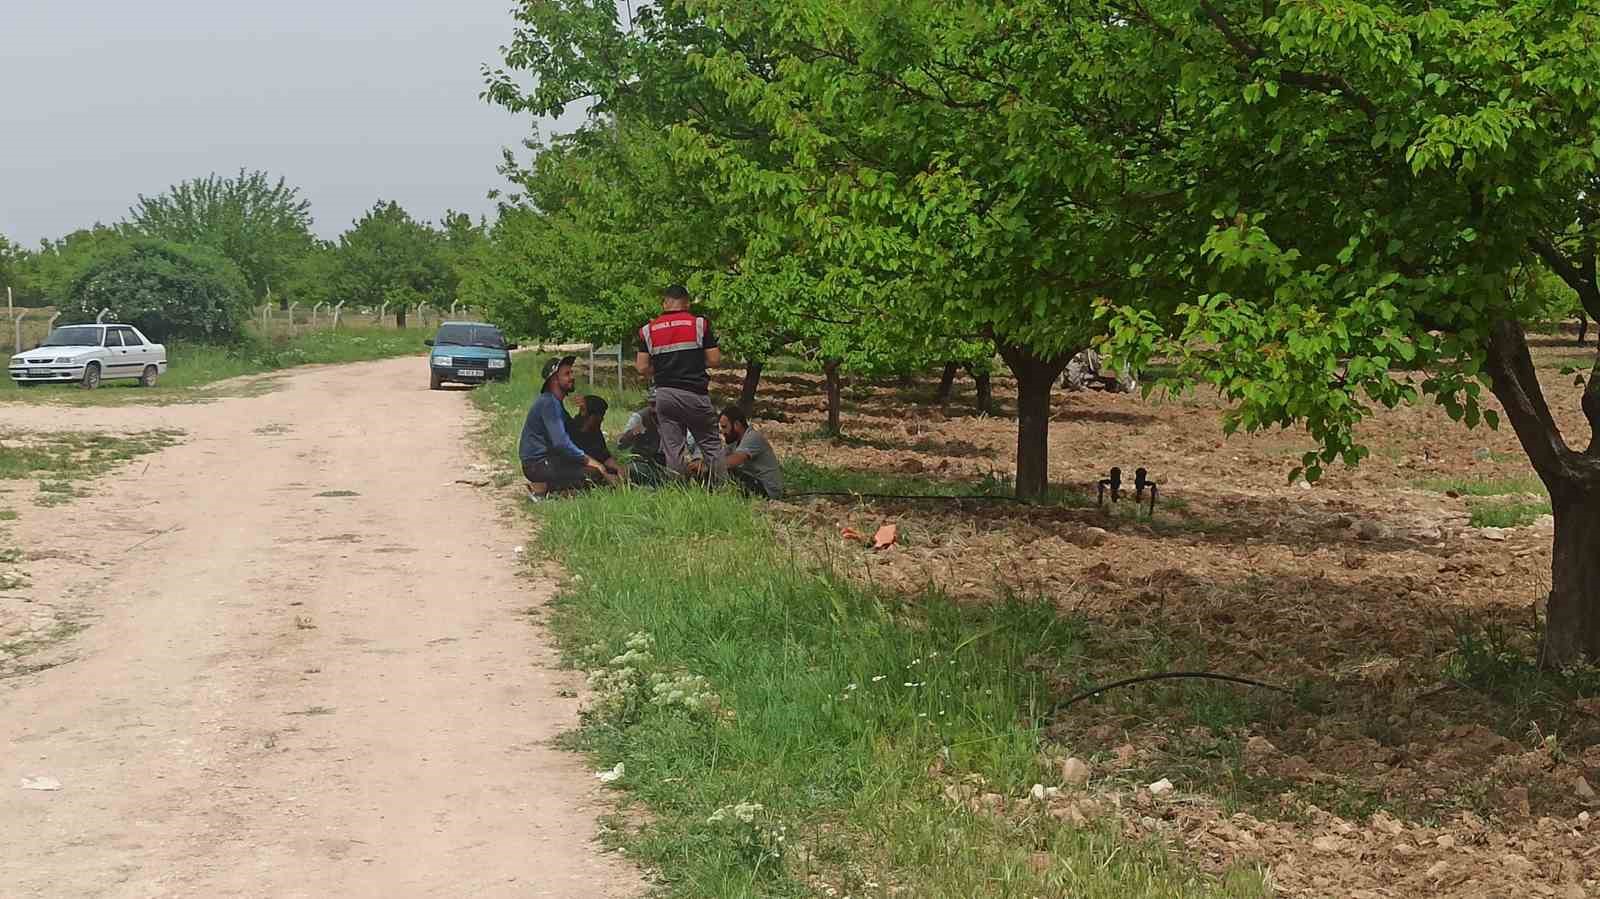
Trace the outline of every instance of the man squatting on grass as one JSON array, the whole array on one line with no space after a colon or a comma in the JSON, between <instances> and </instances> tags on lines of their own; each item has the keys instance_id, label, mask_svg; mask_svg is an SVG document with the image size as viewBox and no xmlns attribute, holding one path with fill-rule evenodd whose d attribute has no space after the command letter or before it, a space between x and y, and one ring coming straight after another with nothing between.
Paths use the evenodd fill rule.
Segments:
<instances>
[{"instance_id":1,"label":"man squatting on grass","mask_svg":"<svg viewBox=\"0 0 1600 899\"><path fill-rule=\"evenodd\" d=\"M588 455L568 436L567 416L563 403L565 396L575 387L572 367L575 356L550 358L544 365L541 392L530 409L519 440L519 455L531 496L536 499L550 492L575 489L589 482L602 483L611 480L611 475L600 461Z\"/></svg>"},{"instance_id":2,"label":"man squatting on grass","mask_svg":"<svg viewBox=\"0 0 1600 899\"><path fill-rule=\"evenodd\" d=\"M692 434L703 454L713 483L720 483L726 473L723 446L716 413L710 401L708 367L720 364L721 354L717 337L708 320L689 311L690 298L686 288L675 284L665 290L662 301L663 314L649 321L639 332L642 349L636 354L636 367L640 374L654 379L655 403L663 454L668 465L680 476L689 470L685 458L685 433Z\"/></svg>"},{"instance_id":3,"label":"man squatting on grass","mask_svg":"<svg viewBox=\"0 0 1600 899\"><path fill-rule=\"evenodd\" d=\"M574 443L590 458L600 462L606 470L613 483L623 475L607 445L602 427L609 404L601 397L596 395L588 395L580 399L578 415L567 422L569 435Z\"/></svg>"},{"instance_id":4,"label":"man squatting on grass","mask_svg":"<svg viewBox=\"0 0 1600 899\"><path fill-rule=\"evenodd\" d=\"M747 493L769 499L780 499L783 494L783 481L781 469L772 446L760 432L750 427L745 413L738 406L730 405L723 410L719 423L723 437L730 450L725 459L729 477Z\"/></svg>"}]
</instances>

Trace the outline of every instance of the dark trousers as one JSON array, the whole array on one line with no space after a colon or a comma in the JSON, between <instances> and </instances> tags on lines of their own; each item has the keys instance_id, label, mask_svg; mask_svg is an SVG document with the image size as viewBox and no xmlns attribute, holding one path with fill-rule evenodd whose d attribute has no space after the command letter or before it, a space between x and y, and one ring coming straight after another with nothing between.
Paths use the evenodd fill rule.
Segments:
<instances>
[{"instance_id":1,"label":"dark trousers","mask_svg":"<svg viewBox=\"0 0 1600 899\"><path fill-rule=\"evenodd\" d=\"M525 477L529 482L546 484L549 492L556 492L580 489L603 479L587 468L584 464L561 457L547 457L542 459L522 461L522 467Z\"/></svg>"}]
</instances>

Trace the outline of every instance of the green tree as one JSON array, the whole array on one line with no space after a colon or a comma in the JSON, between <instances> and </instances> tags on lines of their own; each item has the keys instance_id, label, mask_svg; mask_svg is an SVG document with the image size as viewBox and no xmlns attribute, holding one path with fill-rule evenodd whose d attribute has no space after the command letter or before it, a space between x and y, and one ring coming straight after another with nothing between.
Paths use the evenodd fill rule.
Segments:
<instances>
[{"instance_id":1,"label":"green tree","mask_svg":"<svg viewBox=\"0 0 1600 899\"><path fill-rule=\"evenodd\" d=\"M55 241L43 240L38 250L19 259L17 276L21 292L28 296L30 305L64 305L71 285L86 268L104 256L125 250L130 236L121 229L97 224L93 228L77 230Z\"/></svg>"},{"instance_id":2,"label":"green tree","mask_svg":"<svg viewBox=\"0 0 1600 899\"><path fill-rule=\"evenodd\" d=\"M696 56L707 79L774 133L776 150L763 158L692 121L679 129L683 152L716 168L729 194L763 200L817 256L827 281L870 283L895 316L956 341L990 340L1018 381L1017 494L1042 496L1048 485L1048 433L1052 387L1068 359L1102 331L1094 315L1097 298L1110 297L1143 308L1174 304L1185 286L1174 274L1182 247L1205 232L1185 220L1169 175L1178 162L1158 153L1170 125L1128 61L1108 54L1093 61L1123 77L1088 86L1079 66L1097 43L1079 44L1092 28L1041 3L946 4L930 0L905 0L888 11L868 2L704 0L689 5L704 13L708 27L736 35L760 49L707 48Z\"/></svg>"},{"instance_id":3,"label":"green tree","mask_svg":"<svg viewBox=\"0 0 1600 899\"><path fill-rule=\"evenodd\" d=\"M617 21L615 7L587 0L560 0L518 9L521 26L505 54L505 69L490 71L488 98L513 110L553 116L578 99L589 99L596 116L585 129L541 147L531 166L509 171L522 190L516 199L541 215L516 226L541 236L552 250L541 255L552 282L539 296L552 313L543 320L571 335L627 341L635 328L657 308L659 289L668 282L684 281L697 296L697 306L717 320L727 353L748 362L742 401L752 402L763 361L786 347L818 357L834 376L842 365L864 371L907 368L931 328L905 328L912 340L866 339L887 316L879 285L852 269L823 265L814 242L771 197L729 192L711 156L687 154L667 138L671 129L691 123L746 158L766 161L785 152L766 123L729 97L694 62L695 56L721 50L760 53L760 44L711 26L681 1L642 8L629 28ZM529 74L534 87L526 91L509 71ZM837 402L832 402L830 419L837 423Z\"/></svg>"},{"instance_id":4,"label":"green tree","mask_svg":"<svg viewBox=\"0 0 1600 899\"><path fill-rule=\"evenodd\" d=\"M340 237L336 255L334 284L337 296L345 300L373 306L389 303L394 306L397 326L406 327L407 307L421 303L447 308L457 284L439 234L425 223L415 220L397 203L380 201Z\"/></svg>"},{"instance_id":5,"label":"green tree","mask_svg":"<svg viewBox=\"0 0 1600 899\"><path fill-rule=\"evenodd\" d=\"M135 238L90 262L67 289L67 301L62 308L63 322L93 322L104 309L119 321L132 323L155 341L177 338L209 342L228 342L238 339L252 301L242 273L227 259L207 248L186 246L149 238Z\"/></svg>"},{"instance_id":6,"label":"green tree","mask_svg":"<svg viewBox=\"0 0 1600 899\"><path fill-rule=\"evenodd\" d=\"M10 289L14 295L22 292L21 272L26 262L26 251L0 234L0 292Z\"/></svg>"},{"instance_id":7,"label":"green tree","mask_svg":"<svg viewBox=\"0 0 1600 899\"><path fill-rule=\"evenodd\" d=\"M141 195L129 212L131 226L143 234L175 242L210 247L234 262L244 274L253 296L260 300L281 284L299 258L312 248L310 203L281 177L274 181L266 173L241 171L234 177L209 176L183 182L152 198Z\"/></svg>"},{"instance_id":8,"label":"green tree","mask_svg":"<svg viewBox=\"0 0 1600 899\"><path fill-rule=\"evenodd\" d=\"M1580 401L1589 435L1561 430L1546 398L1523 331L1540 313L1520 283L1540 263L1566 283L1590 317L1600 316L1595 252L1600 226L1600 6L1591 0L1559 3L1525 0L1486 5L1464 0L1372 6L1346 0L1257 4L1219 0L1163 0L1134 6L1088 3L1084 22L1122 57L1140 61L1145 84L1164 93L1176 122L1160 155L1190 163L1183 187L1190 215L1211 220L1191 297L1170 320L1131 308L1119 311L1115 351L1133 357L1156 350L1182 354L1182 383L1209 383L1235 403L1225 427L1246 430L1304 424L1321 447L1302 461L1312 480L1331 462L1358 463L1366 454L1355 428L1377 409L1430 396L1468 426L1498 425L1499 416L1481 406L1482 387L1492 390L1552 498L1557 523L1543 660L1556 667L1600 652L1600 356ZM1082 68L1091 91L1109 88L1098 64Z\"/></svg>"}]
</instances>

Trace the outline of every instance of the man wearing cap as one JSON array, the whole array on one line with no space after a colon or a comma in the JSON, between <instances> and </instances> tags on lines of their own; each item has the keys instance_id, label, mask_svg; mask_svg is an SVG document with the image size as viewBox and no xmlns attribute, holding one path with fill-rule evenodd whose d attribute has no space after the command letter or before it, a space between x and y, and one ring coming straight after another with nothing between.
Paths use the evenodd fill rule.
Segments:
<instances>
[{"instance_id":1,"label":"man wearing cap","mask_svg":"<svg viewBox=\"0 0 1600 899\"><path fill-rule=\"evenodd\" d=\"M573 442L567 431L567 414L563 404L565 396L575 387L572 369L575 356L549 358L542 370L543 380L540 394L529 411L519 442L519 456L524 474L530 484L530 496L537 500L549 492L575 489L589 482L605 483L609 475L600 461L589 456Z\"/></svg>"},{"instance_id":2,"label":"man wearing cap","mask_svg":"<svg viewBox=\"0 0 1600 899\"><path fill-rule=\"evenodd\" d=\"M651 320L639 332L641 350L636 355L636 369L654 381L656 409L663 451L669 466L680 475L686 473L685 435L692 434L710 468L712 479L719 482L725 474L724 455L717 413L710 402L708 366L720 365L721 357L718 338L707 320L690 312L690 297L684 286L672 285L664 291L662 302L663 314Z\"/></svg>"}]
</instances>

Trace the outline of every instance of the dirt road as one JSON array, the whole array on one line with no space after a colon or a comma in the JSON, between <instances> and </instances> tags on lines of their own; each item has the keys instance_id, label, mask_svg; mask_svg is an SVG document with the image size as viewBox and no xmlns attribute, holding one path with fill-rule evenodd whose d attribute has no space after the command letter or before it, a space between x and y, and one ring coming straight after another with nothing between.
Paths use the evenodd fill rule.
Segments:
<instances>
[{"instance_id":1,"label":"dirt road","mask_svg":"<svg viewBox=\"0 0 1600 899\"><path fill-rule=\"evenodd\" d=\"M525 613L549 597L551 584L520 575L515 549L525 538L488 491L452 483L470 475L473 414L463 393L427 391L423 362L412 359L295 372L266 395L160 408L0 406L0 424L39 430L182 428L182 443L89 484L91 495L51 510L20 504L13 537L32 555L28 593L85 614L89 628L47 652L74 657L68 664L0 682L0 897L614 897L637 893L637 875L595 847L597 784L578 758L549 748L547 741L576 722L573 675L552 670L553 651ZM20 790L23 778L56 778L59 791Z\"/></svg>"}]
</instances>

